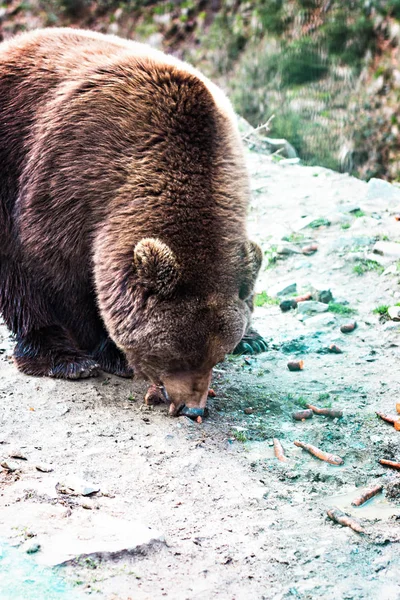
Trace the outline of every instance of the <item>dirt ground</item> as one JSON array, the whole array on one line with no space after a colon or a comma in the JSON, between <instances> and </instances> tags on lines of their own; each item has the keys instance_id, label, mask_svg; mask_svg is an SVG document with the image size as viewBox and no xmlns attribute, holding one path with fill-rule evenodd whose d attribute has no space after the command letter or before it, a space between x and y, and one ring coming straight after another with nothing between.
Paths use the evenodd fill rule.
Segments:
<instances>
[{"instance_id":1,"label":"dirt ground","mask_svg":"<svg viewBox=\"0 0 400 600\"><path fill-rule=\"evenodd\" d=\"M95 555L60 568L60 574L79 596L111 600L201 600L330 599L400 599L400 497L399 474L378 464L381 457L400 461L400 433L375 415L376 409L393 415L399 398L399 323L373 313L377 307L399 303L400 243L400 223L394 217L400 210L400 190L380 181L363 182L317 167L302 167L249 151L253 196L249 219L250 235L262 245L266 259L257 289L266 304L255 311L255 326L268 342L269 351L258 356L230 357L215 369L213 383L216 397L209 400L210 415L201 426L185 418L168 418L165 407L143 407L145 384L106 376L77 383L27 377L18 372L11 361L13 343L4 325L0 326L0 392L1 402L0 457L7 460L13 448L20 448L28 460L12 459L19 469L0 473L0 537L14 544L37 539L63 527L79 536L79 524L94 528L98 520L110 518L147 525L161 534L132 554L122 550L116 558ZM317 290L331 290L334 301L329 311L310 316L298 309L283 313L273 299L286 285L293 285L282 299ZM88 498L60 493L55 487L71 474L99 486L100 492ZM294 421L291 414L308 403L343 409L343 418L333 420L319 415L303 422ZM364 535L329 521L325 511L333 505L354 516L365 526ZM333 466L314 458L293 444L296 438L343 457L343 466ZM380 482L385 492L357 509L350 503L363 489ZM273 437L280 438L289 462L280 462L273 456ZM304 370L290 373L286 365L290 359L304 359ZM359 326L350 334L341 333L340 325L353 319ZM315 242L319 249L311 256L303 255L301 248ZM40 463L51 464L52 472L38 472L35 467ZM334 342L344 351L336 355L326 350ZM377 240L382 245L381 254L371 254ZM41 549L30 560L40 560Z\"/></svg>"}]
</instances>

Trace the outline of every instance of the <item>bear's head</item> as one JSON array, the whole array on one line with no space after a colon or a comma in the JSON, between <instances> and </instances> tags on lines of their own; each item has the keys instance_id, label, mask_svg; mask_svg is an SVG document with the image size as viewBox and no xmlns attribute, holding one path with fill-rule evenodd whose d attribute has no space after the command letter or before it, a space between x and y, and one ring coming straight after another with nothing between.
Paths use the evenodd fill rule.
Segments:
<instances>
[{"instance_id":1,"label":"bear's head","mask_svg":"<svg viewBox=\"0 0 400 600\"><path fill-rule=\"evenodd\" d=\"M131 277L125 278L123 294L110 309L113 314L105 323L114 340L123 351L136 375L146 378L156 385L163 387L166 398L170 401L170 414L178 414L182 407L193 409L201 409L205 407L213 367L235 348L245 332L250 320L250 301L262 258L261 249L252 242L237 243L223 262L225 266L214 283L211 272L209 278L200 267L194 276L189 276L169 245L157 238L144 238L134 246ZM129 295L129 307L125 301Z\"/></svg>"}]
</instances>

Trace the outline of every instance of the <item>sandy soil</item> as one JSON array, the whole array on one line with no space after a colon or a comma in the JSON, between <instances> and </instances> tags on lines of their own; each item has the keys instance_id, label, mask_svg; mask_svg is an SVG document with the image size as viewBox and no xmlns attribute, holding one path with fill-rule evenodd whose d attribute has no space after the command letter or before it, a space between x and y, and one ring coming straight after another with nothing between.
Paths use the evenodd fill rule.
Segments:
<instances>
[{"instance_id":1,"label":"sandy soil","mask_svg":"<svg viewBox=\"0 0 400 600\"><path fill-rule=\"evenodd\" d=\"M201 426L182 417L169 419L165 407L143 407L146 385L103 375L90 381L72 382L30 378L18 373L11 360L13 344L4 325L0 327L0 456L6 459L15 447L21 448L28 460L17 460L18 471L0 473L0 536L16 543L77 523L91 523L94 515L141 522L161 532L166 540L148 544L135 554L120 553L119 559L90 558L62 568L60 573L79 591L99 599L116 600L196 599L221 600L313 598L336 599L396 599L400 597L400 504L396 472L379 465L378 458L400 459L400 432L376 417L375 410L394 413L399 396L399 324L373 313L376 307L400 302L397 248L368 258L384 264L365 262L376 242L400 241L400 224L393 216L400 211L400 191L380 182L366 183L322 169L275 162L270 157L248 152L254 196L248 222L252 236L262 244L266 259L257 290L273 296L287 284L297 283L297 295L312 289L331 290L336 302L357 312L351 315L328 312L300 321L298 309L283 314L277 304L269 303L255 310L255 324L269 343L269 351L258 356L230 358L215 369L213 385L217 396L209 401L210 416ZM77 475L99 486L101 491L88 499L59 493L54 486L68 475ZM293 421L292 414L307 402L344 409L343 419L316 416L305 422ZM317 460L292 444L297 438L343 457L344 465L336 467ZM327 519L326 510L334 505L361 520L367 533L358 534ZM385 492L358 509L350 503L365 488L379 482ZM280 438L289 461L281 464L273 455L272 437ZM359 327L347 336L339 331L341 323L355 318ZM290 373L286 363L292 358L304 360L304 371ZM301 254L301 247L316 241L319 250L311 256ZM39 463L50 463L54 471L42 474L34 467ZM328 354L327 347L335 342L344 353Z\"/></svg>"}]
</instances>

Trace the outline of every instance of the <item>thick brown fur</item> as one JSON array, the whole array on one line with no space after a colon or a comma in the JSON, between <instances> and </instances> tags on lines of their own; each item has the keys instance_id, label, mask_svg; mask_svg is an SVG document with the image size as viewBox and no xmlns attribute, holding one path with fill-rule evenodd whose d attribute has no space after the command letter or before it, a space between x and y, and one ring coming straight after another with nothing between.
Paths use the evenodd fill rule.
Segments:
<instances>
[{"instance_id":1,"label":"thick brown fur","mask_svg":"<svg viewBox=\"0 0 400 600\"><path fill-rule=\"evenodd\" d=\"M245 226L249 192L242 149L232 110L223 94L192 67L140 44L98 34L65 29L50 29L24 34L0 46L0 311L17 340L15 359L20 369L31 374L76 377L95 374L97 367L128 376L132 369L159 384L175 373L205 373L237 345L249 327L251 296L261 259L258 249L248 241Z\"/></svg>"}]
</instances>

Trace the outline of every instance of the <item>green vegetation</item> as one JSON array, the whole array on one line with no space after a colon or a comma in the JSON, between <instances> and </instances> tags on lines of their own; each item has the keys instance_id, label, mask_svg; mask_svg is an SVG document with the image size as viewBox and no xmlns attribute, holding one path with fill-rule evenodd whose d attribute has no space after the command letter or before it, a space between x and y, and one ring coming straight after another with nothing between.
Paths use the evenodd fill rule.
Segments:
<instances>
[{"instance_id":1,"label":"green vegetation","mask_svg":"<svg viewBox=\"0 0 400 600\"><path fill-rule=\"evenodd\" d=\"M275 305L279 304L279 299L268 296L268 294L264 291L259 294L256 294L254 298L254 305L258 307L261 307L267 305Z\"/></svg>"},{"instance_id":2,"label":"green vegetation","mask_svg":"<svg viewBox=\"0 0 400 600\"><path fill-rule=\"evenodd\" d=\"M313 229L316 229L322 226L330 226L330 221L324 218L318 218L311 222L308 226L309 227Z\"/></svg>"},{"instance_id":3,"label":"green vegetation","mask_svg":"<svg viewBox=\"0 0 400 600\"><path fill-rule=\"evenodd\" d=\"M380 305L373 310L373 313L376 314L380 315L382 317L387 317L388 315L388 310L389 306L387 305Z\"/></svg>"},{"instance_id":4,"label":"green vegetation","mask_svg":"<svg viewBox=\"0 0 400 600\"><path fill-rule=\"evenodd\" d=\"M346 223L342 223L341 225L341 229L346 230L350 228L351 226L351 224L347 222Z\"/></svg>"},{"instance_id":5,"label":"green vegetation","mask_svg":"<svg viewBox=\"0 0 400 600\"><path fill-rule=\"evenodd\" d=\"M353 215L358 218L363 217L367 214L363 211L359 209L355 211L354 210Z\"/></svg>"},{"instance_id":6,"label":"green vegetation","mask_svg":"<svg viewBox=\"0 0 400 600\"><path fill-rule=\"evenodd\" d=\"M330 312L341 315L351 315L357 313L356 309L354 309L348 306L338 303L333 302L329 302L328 308L329 307Z\"/></svg>"},{"instance_id":7,"label":"green vegetation","mask_svg":"<svg viewBox=\"0 0 400 600\"><path fill-rule=\"evenodd\" d=\"M295 232L294 232L289 235L285 236L282 237L282 240L287 242L294 243L299 243L304 241L305 237L305 235L301 233Z\"/></svg>"},{"instance_id":8,"label":"green vegetation","mask_svg":"<svg viewBox=\"0 0 400 600\"><path fill-rule=\"evenodd\" d=\"M277 245L273 245L268 248L264 250L264 269L268 269L273 267L275 265L277 258Z\"/></svg>"},{"instance_id":9,"label":"green vegetation","mask_svg":"<svg viewBox=\"0 0 400 600\"><path fill-rule=\"evenodd\" d=\"M367 272L371 271L375 271L380 274L384 272L384 268L381 264L376 261L369 259L359 259L358 264L353 268L353 272L358 275L362 275Z\"/></svg>"},{"instance_id":10,"label":"green vegetation","mask_svg":"<svg viewBox=\"0 0 400 600\"><path fill-rule=\"evenodd\" d=\"M234 439L239 442L244 443L247 441L247 437L244 431L234 431L233 434Z\"/></svg>"}]
</instances>

